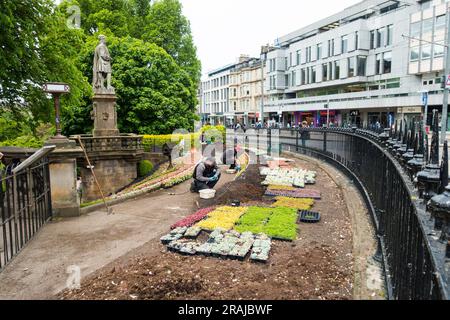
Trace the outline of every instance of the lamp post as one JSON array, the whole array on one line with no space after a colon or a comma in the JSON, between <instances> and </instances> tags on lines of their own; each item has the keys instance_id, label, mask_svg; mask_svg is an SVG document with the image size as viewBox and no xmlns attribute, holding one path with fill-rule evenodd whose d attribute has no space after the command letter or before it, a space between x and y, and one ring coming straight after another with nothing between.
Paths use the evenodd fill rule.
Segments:
<instances>
[{"instance_id":1,"label":"lamp post","mask_svg":"<svg viewBox=\"0 0 450 320\"><path fill-rule=\"evenodd\" d=\"M326 126L328 129L329 125L330 114L329 109L329 105L327 102L324 106L324 107L327 111L327 122Z\"/></svg>"},{"instance_id":2,"label":"lamp post","mask_svg":"<svg viewBox=\"0 0 450 320\"><path fill-rule=\"evenodd\" d=\"M264 105L265 87L264 89L265 83L264 83L265 78L264 71L265 63L267 58L267 54L269 51L269 47L268 45L266 46L262 46L261 50L261 54L260 58L261 62L261 91L260 112L260 116L259 116L262 126L264 126Z\"/></svg>"},{"instance_id":3,"label":"lamp post","mask_svg":"<svg viewBox=\"0 0 450 320\"><path fill-rule=\"evenodd\" d=\"M428 104L429 92L428 90L424 90L420 92L422 96L422 104L424 108L424 113L422 118L423 124L422 122L423 127L422 129L425 134L426 134L427 123L428 115Z\"/></svg>"},{"instance_id":4,"label":"lamp post","mask_svg":"<svg viewBox=\"0 0 450 320\"><path fill-rule=\"evenodd\" d=\"M43 91L52 94L54 100L55 114L56 136L51 139L58 140L66 140L67 138L62 135L60 115L60 96L70 92L70 88L68 84L62 83L47 83L43 85Z\"/></svg>"}]
</instances>

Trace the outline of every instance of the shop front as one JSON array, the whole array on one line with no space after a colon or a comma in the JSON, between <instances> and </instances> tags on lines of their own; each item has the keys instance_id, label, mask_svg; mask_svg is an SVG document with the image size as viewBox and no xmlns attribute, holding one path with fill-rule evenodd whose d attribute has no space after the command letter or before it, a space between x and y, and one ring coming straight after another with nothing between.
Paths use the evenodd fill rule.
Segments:
<instances>
[{"instance_id":1,"label":"shop front","mask_svg":"<svg viewBox=\"0 0 450 320\"><path fill-rule=\"evenodd\" d=\"M336 111L332 110L328 110L330 111L318 111L318 125L319 127L326 126L327 124L327 118L328 120L328 124L336 125L337 127Z\"/></svg>"}]
</instances>

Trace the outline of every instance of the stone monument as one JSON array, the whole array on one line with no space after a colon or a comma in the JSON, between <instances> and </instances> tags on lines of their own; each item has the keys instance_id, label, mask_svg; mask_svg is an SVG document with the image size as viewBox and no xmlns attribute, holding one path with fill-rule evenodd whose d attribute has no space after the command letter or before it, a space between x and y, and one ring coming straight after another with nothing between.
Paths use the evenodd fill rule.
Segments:
<instances>
[{"instance_id":1,"label":"stone monument","mask_svg":"<svg viewBox=\"0 0 450 320\"><path fill-rule=\"evenodd\" d=\"M94 129L93 133L94 137L111 136L119 135L119 131L117 126L116 97L114 88L111 84L112 73L111 62L111 57L108 49L106 45L106 37L100 34L99 39L99 43L95 50L93 65L93 90L94 90L92 118L94 121Z\"/></svg>"},{"instance_id":2,"label":"stone monument","mask_svg":"<svg viewBox=\"0 0 450 320\"><path fill-rule=\"evenodd\" d=\"M111 56L107 46L105 36L100 35L98 44L95 50L93 62L93 79L92 83L94 92L92 118L94 122L93 135L71 136L78 144L81 142L93 167L92 169L84 157L78 159L79 168L82 180L82 201L89 201L96 200L101 197L92 172L93 169L104 194L107 195L112 194L137 179L137 163L143 158L144 152L142 144L142 137L134 134L120 134L117 123L116 100L115 88L111 85L112 75Z\"/></svg>"}]
</instances>

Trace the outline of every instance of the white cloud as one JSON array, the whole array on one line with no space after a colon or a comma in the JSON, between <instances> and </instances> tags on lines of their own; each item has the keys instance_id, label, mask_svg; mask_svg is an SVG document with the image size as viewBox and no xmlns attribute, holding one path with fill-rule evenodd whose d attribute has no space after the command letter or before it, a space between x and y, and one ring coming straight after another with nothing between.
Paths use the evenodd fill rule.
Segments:
<instances>
[{"instance_id":1,"label":"white cloud","mask_svg":"<svg viewBox=\"0 0 450 320\"><path fill-rule=\"evenodd\" d=\"M203 67L203 73L233 62L241 54L249 54L253 56L259 56L261 45L274 42L277 38L341 11L350 6L360 2L360 0L317 0L313 1L295 0L181 0L184 8L184 13L190 20L194 38Z\"/></svg>"}]
</instances>

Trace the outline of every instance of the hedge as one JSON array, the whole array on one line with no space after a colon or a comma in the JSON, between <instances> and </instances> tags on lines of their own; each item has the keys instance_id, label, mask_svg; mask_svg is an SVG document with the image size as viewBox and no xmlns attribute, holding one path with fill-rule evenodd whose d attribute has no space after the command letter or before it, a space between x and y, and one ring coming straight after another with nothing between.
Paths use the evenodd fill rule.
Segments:
<instances>
[{"instance_id":1,"label":"hedge","mask_svg":"<svg viewBox=\"0 0 450 320\"><path fill-rule=\"evenodd\" d=\"M159 149L163 147L165 143L178 143L183 140L190 140L191 144L191 148L195 147L195 143L199 141L202 133L206 133L209 131L214 129L219 131L223 137L223 141L225 141L226 133L226 128L223 126L206 126L201 128L200 132L185 134L180 134L158 135L143 135L143 145L146 152L151 152L154 147Z\"/></svg>"}]
</instances>

